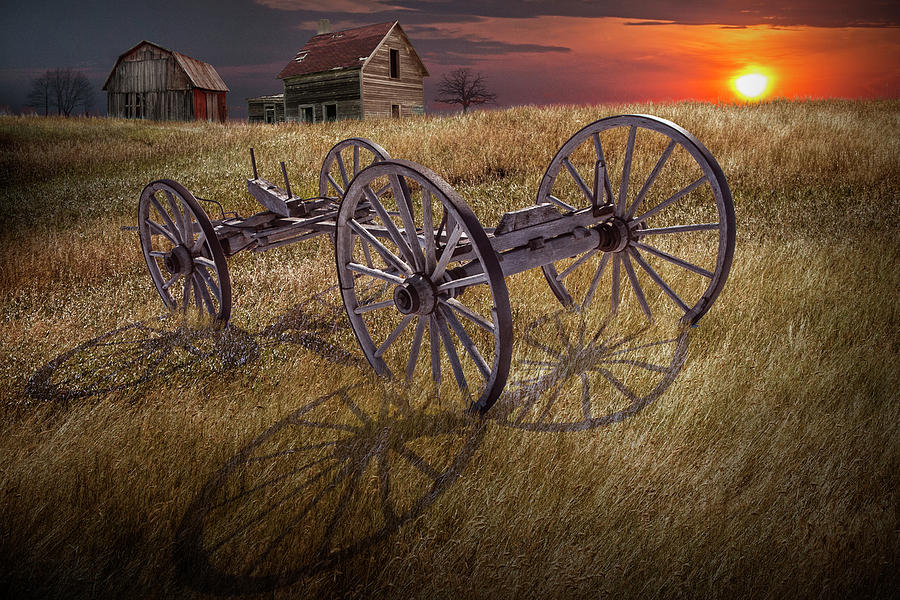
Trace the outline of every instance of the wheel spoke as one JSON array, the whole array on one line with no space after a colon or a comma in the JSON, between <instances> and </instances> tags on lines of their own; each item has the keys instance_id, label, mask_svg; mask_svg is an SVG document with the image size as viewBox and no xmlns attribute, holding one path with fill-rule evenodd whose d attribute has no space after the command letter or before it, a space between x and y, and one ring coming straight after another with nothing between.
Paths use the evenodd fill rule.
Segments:
<instances>
[{"instance_id":1,"label":"wheel spoke","mask_svg":"<svg viewBox=\"0 0 900 600\"><path fill-rule=\"evenodd\" d=\"M193 275L193 278L202 298L204 304L210 314L214 316L217 312L214 306L208 290L200 274L196 270Z\"/></svg>"},{"instance_id":2,"label":"wheel spoke","mask_svg":"<svg viewBox=\"0 0 900 600\"><path fill-rule=\"evenodd\" d=\"M375 352L375 357L381 357L400 335L412 321L417 316L414 314L409 314L404 317L399 324L391 333L388 337Z\"/></svg>"},{"instance_id":3,"label":"wheel spoke","mask_svg":"<svg viewBox=\"0 0 900 600\"><path fill-rule=\"evenodd\" d=\"M573 212L577 209L575 207L561 200L553 195L548 195L547 198L549 200L553 203L559 206L565 210Z\"/></svg>"},{"instance_id":4,"label":"wheel spoke","mask_svg":"<svg viewBox=\"0 0 900 600\"><path fill-rule=\"evenodd\" d=\"M430 190L423 188L422 192L423 204L423 233L425 240L425 272L430 273L434 271L436 264L436 249L434 235L432 196Z\"/></svg>"},{"instance_id":5,"label":"wheel spoke","mask_svg":"<svg viewBox=\"0 0 900 600\"><path fill-rule=\"evenodd\" d=\"M481 273L474 275L449 281L441 284L437 286L437 292L439 293L466 286L470 286L482 283L486 283L488 280L486 273Z\"/></svg>"},{"instance_id":6,"label":"wheel spoke","mask_svg":"<svg viewBox=\"0 0 900 600\"><path fill-rule=\"evenodd\" d=\"M338 152L335 158L338 165L342 181L345 189L349 186L349 180L343 158L340 152Z\"/></svg>"},{"instance_id":7,"label":"wheel spoke","mask_svg":"<svg viewBox=\"0 0 900 600\"><path fill-rule=\"evenodd\" d=\"M391 300L386 301L368 304L359 306L353 310L355 314L363 314L384 308L391 307L395 306L395 302Z\"/></svg>"},{"instance_id":8,"label":"wheel spoke","mask_svg":"<svg viewBox=\"0 0 900 600\"><path fill-rule=\"evenodd\" d=\"M168 254L167 252L157 251L150 251L149 254L150 256L159 258L163 258Z\"/></svg>"},{"instance_id":9,"label":"wheel spoke","mask_svg":"<svg viewBox=\"0 0 900 600\"><path fill-rule=\"evenodd\" d=\"M429 318L430 358L431 362L432 378L434 384L438 385L441 377L440 354L440 345L439 334L437 330L437 318L433 313Z\"/></svg>"},{"instance_id":10,"label":"wheel spoke","mask_svg":"<svg viewBox=\"0 0 900 600\"><path fill-rule=\"evenodd\" d=\"M634 149L636 133L636 125L631 125L629 131L624 162L622 178L620 185L619 196L616 211L616 216L622 216L625 212L625 206L628 189Z\"/></svg>"},{"instance_id":11,"label":"wheel spoke","mask_svg":"<svg viewBox=\"0 0 900 600\"><path fill-rule=\"evenodd\" d=\"M193 258L193 262L196 264L202 265L216 270L218 273L218 270L213 260L203 256L198 256Z\"/></svg>"},{"instance_id":12,"label":"wheel spoke","mask_svg":"<svg viewBox=\"0 0 900 600\"><path fill-rule=\"evenodd\" d=\"M587 199L589 203L593 203L593 197L591 191L586 184L567 157L562 160L563 164L575 182L581 190Z\"/></svg>"},{"instance_id":13,"label":"wheel spoke","mask_svg":"<svg viewBox=\"0 0 900 600\"><path fill-rule=\"evenodd\" d=\"M162 287L164 290L168 290L182 275L183 274L179 272L174 275L168 280L164 283Z\"/></svg>"},{"instance_id":14,"label":"wheel spoke","mask_svg":"<svg viewBox=\"0 0 900 600\"><path fill-rule=\"evenodd\" d=\"M378 269L371 269L363 265L353 262L347 263L347 268L352 271L372 276L382 280L397 284L403 284L405 280L402 278Z\"/></svg>"},{"instance_id":15,"label":"wheel spoke","mask_svg":"<svg viewBox=\"0 0 900 600\"><path fill-rule=\"evenodd\" d=\"M406 263L385 246L361 224L354 219L350 219L348 223L353 230L366 241L371 244L387 263L401 272L412 275L412 271Z\"/></svg>"},{"instance_id":16,"label":"wheel spoke","mask_svg":"<svg viewBox=\"0 0 900 600\"><path fill-rule=\"evenodd\" d=\"M197 270L218 301L221 302L221 292L215 280L204 265L196 265Z\"/></svg>"},{"instance_id":17,"label":"wheel spoke","mask_svg":"<svg viewBox=\"0 0 900 600\"><path fill-rule=\"evenodd\" d=\"M186 310L189 304L190 300L190 294L192 286L192 282L187 278L185 278L183 293L182 304L182 309Z\"/></svg>"},{"instance_id":18,"label":"wheel spoke","mask_svg":"<svg viewBox=\"0 0 900 600\"><path fill-rule=\"evenodd\" d=\"M458 385L463 394L468 394L468 385L463 372L462 368L453 340L441 313L439 312L433 315L437 323L441 338Z\"/></svg>"},{"instance_id":19,"label":"wheel spoke","mask_svg":"<svg viewBox=\"0 0 900 600\"><path fill-rule=\"evenodd\" d=\"M185 226L184 220L182 212L183 209L179 208L172 193L167 190L163 190L169 205L175 218L175 222L183 240L188 240L187 230ZM182 199L180 204L184 205L184 200Z\"/></svg>"},{"instance_id":20,"label":"wheel spoke","mask_svg":"<svg viewBox=\"0 0 900 600\"><path fill-rule=\"evenodd\" d=\"M589 287L589 289L582 304L582 310L586 309L590 303L595 293L611 253L604 253L603 257L600 262Z\"/></svg>"},{"instance_id":21,"label":"wheel spoke","mask_svg":"<svg viewBox=\"0 0 900 600\"><path fill-rule=\"evenodd\" d=\"M193 291L194 295L195 305L196 309L200 312L202 312L202 305L200 285L197 283L196 278L192 275L190 281L194 289Z\"/></svg>"},{"instance_id":22,"label":"wheel spoke","mask_svg":"<svg viewBox=\"0 0 900 600\"><path fill-rule=\"evenodd\" d=\"M612 275L612 283L611 306L611 313L615 314L617 312L620 299L620 258L618 254L613 254Z\"/></svg>"},{"instance_id":23,"label":"wheel spoke","mask_svg":"<svg viewBox=\"0 0 900 600\"><path fill-rule=\"evenodd\" d=\"M622 254L622 259L625 270L628 277L640 304L641 307L650 322L653 320L652 314L645 298L644 294L627 254Z\"/></svg>"},{"instance_id":24,"label":"wheel spoke","mask_svg":"<svg viewBox=\"0 0 900 600\"><path fill-rule=\"evenodd\" d=\"M147 217L146 221L150 229L160 235L162 235L175 245L180 245L180 241L175 236L175 235L161 225L152 220Z\"/></svg>"},{"instance_id":25,"label":"wheel spoke","mask_svg":"<svg viewBox=\"0 0 900 600\"><path fill-rule=\"evenodd\" d=\"M425 267L425 259L417 235L417 229L412 215L413 209L411 195L409 188L405 180L397 175L392 175L390 178L399 210L401 218L403 222L407 240L409 242L414 261L416 271L424 271Z\"/></svg>"},{"instance_id":26,"label":"wheel spoke","mask_svg":"<svg viewBox=\"0 0 900 600\"><path fill-rule=\"evenodd\" d=\"M640 205L643 199L658 176L677 144L676 140L671 140L658 161L626 214L625 219L628 220L632 218L635 212Z\"/></svg>"},{"instance_id":27,"label":"wheel spoke","mask_svg":"<svg viewBox=\"0 0 900 600\"><path fill-rule=\"evenodd\" d=\"M353 144L353 174L354 176L358 174L360 169L360 146Z\"/></svg>"},{"instance_id":28,"label":"wheel spoke","mask_svg":"<svg viewBox=\"0 0 900 600\"><path fill-rule=\"evenodd\" d=\"M460 314L489 332L493 334L496 328L494 324L470 309L454 298L441 299L440 302L444 303Z\"/></svg>"},{"instance_id":29,"label":"wheel spoke","mask_svg":"<svg viewBox=\"0 0 900 600\"><path fill-rule=\"evenodd\" d=\"M336 191L337 191L340 198L344 197L345 193L344 189L340 186L330 173L326 177L329 182Z\"/></svg>"},{"instance_id":30,"label":"wheel spoke","mask_svg":"<svg viewBox=\"0 0 900 600\"><path fill-rule=\"evenodd\" d=\"M686 313L691 309L681 299L665 282L647 262L643 258L637 250L630 246L629 252L637 263L666 294Z\"/></svg>"},{"instance_id":31,"label":"wheel spoke","mask_svg":"<svg viewBox=\"0 0 900 600\"><path fill-rule=\"evenodd\" d=\"M635 229L632 233L639 237L650 235L655 235L674 234L698 231L718 230L720 227L719 223L706 223L704 224L697 224L673 226L657 228L639 229Z\"/></svg>"},{"instance_id":32,"label":"wheel spoke","mask_svg":"<svg viewBox=\"0 0 900 600\"><path fill-rule=\"evenodd\" d=\"M644 213L635 219L637 222L642 222L661 211L684 196L692 192L705 182L707 181L706 175L703 175L695 181L664 201Z\"/></svg>"},{"instance_id":33,"label":"wheel spoke","mask_svg":"<svg viewBox=\"0 0 900 600\"><path fill-rule=\"evenodd\" d=\"M191 249L191 253L196 253L200 251L203 247L203 246L206 241L206 237L205 232L201 229L197 238Z\"/></svg>"},{"instance_id":34,"label":"wheel spoke","mask_svg":"<svg viewBox=\"0 0 900 600\"><path fill-rule=\"evenodd\" d=\"M374 268L374 264L371 253L370 244L365 240L361 238L360 244L366 263L370 268Z\"/></svg>"},{"instance_id":35,"label":"wheel spoke","mask_svg":"<svg viewBox=\"0 0 900 600\"><path fill-rule=\"evenodd\" d=\"M436 265L435 269L430 278L433 283L437 283L442 277L451 259L457 244L462 236L462 228L457 224L450 234L447 243L444 247L441 256Z\"/></svg>"},{"instance_id":36,"label":"wheel spoke","mask_svg":"<svg viewBox=\"0 0 900 600\"><path fill-rule=\"evenodd\" d=\"M171 233L170 238L177 244L183 243L180 232L167 212L165 211L155 195L150 197L150 201L156 209L158 213L162 218ZM153 220L149 222L153 225Z\"/></svg>"},{"instance_id":37,"label":"wheel spoke","mask_svg":"<svg viewBox=\"0 0 900 600\"><path fill-rule=\"evenodd\" d=\"M638 242L632 242L635 247L640 248L665 260L681 267L710 279L713 277L713 273L677 257L651 246Z\"/></svg>"},{"instance_id":38,"label":"wheel spoke","mask_svg":"<svg viewBox=\"0 0 900 600\"><path fill-rule=\"evenodd\" d=\"M586 261L595 255L600 250L596 248L587 252L574 262L562 272L556 276L557 281L561 281L566 277L578 267Z\"/></svg>"},{"instance_id":39,"label":"wheel spoke","mask_svg":"<svg viewBox=\"0 0 900 600\"><path fill-rule=\"evenodd\" d=\"M371 190L368 185L364 185L364 192L370 203L384 224L388 234L400 250L402 254L410 265L415 265L417 264L411 248L399 231L388 213L378 198Z\"/></svg>"},{"instance_id":40,"label":"wheel spoke","mask_svg":"<svg viewBox=\"0 0 900 600\"><path fill-rule=\"evenodd\" d=\"M467 333L457 318L450 309L444 306L440 306L441 312L444 316L456 335L460 340L475 364L486 380L490 378L490 369L473 341Z\"/></svg>"},{"instance_id":41,"label":"wheel spoke","mask_svg":"<svg viewBox=\"0 0 900 600\"><path fill-rule=\"evenodd\" d=\"M425 327L427 323L427 318L421 315L418 319L415 331L412 345L406 369L405 376L407 380L411 380L415 369L424 332Z\"/></svg>"}]
</instances>

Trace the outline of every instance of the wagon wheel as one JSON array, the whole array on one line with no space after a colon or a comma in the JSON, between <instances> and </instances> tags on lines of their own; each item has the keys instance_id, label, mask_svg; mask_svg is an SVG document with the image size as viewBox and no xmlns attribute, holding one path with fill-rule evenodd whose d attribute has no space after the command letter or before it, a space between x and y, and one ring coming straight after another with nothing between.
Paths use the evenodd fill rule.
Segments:
<instances>
[{"instance_id":1,"label":"wagon wheel","mask_svg":"<svg viewBox=\"0 0 900 600\"><path fill-rule=\"evenodd\" d=\"M576 133L562 146L550 164L540 184L537 204L551 203L570 211L594 204L615 206L615 216L596 225L602 239L597 249L543 267L544 274L558 300L581 309L605 305L615 314L624 301L638 306L649 321L658 315L673 316L693 326L709 309L726 282L735 246L735 217L731 194L722 170L709 151L693 135L667 120L645 115L623 115L598 120ZM609 294L597 292L608 288Z\"/></svg>"},{"instance_id":2,"label":"wagon wheel","mask_svg":"<svg viewBox=\"0 0 900 600\"><path fill-rule=\"evenodd\" d=\"M450 372L468 407L484 412L493 404L504 387L509 371L512 347L512 323L508 292L498 259L479 221L458 194L432 171L409 161L387 160L362 170L350 185L339 212L336 229L336 259L339 280L347 314L365 356L378 374L404 373L409 381L430 374L431 380L440 389L442 374ZM425 345L430 360L419 360L425 353Z\"/></svg>"},{"instance_id":3,"label":"wagon wheel","mask_svg":"<svg viewBox=\"0 0 900 600\"><path fill-rule=\"evenodd\" d=\"M349 138L339 142L331 148L324 158L319 178L319 197L336 197L339 201L343 199L345 192L353 178L364 168L377 162L390 159L390 155L379 145L365 138Z\"/></svg>"},{"instance_id":4,"label":"wagon wheel","mask_svg":"<svg viewBox=\"0 0 900 600\"><path fill-rule=\"evenodd\" d=\"M173 180L157 180L145 187L141 195L138 214L138 226L142 250L154 284L165 304L171 310L185 311L193 304L201 314L207 315L217 322L224 323L229 320L231 308L231 286L224 255L212 224L193 196L182 186Z\"/></svg>"}]
</instances>

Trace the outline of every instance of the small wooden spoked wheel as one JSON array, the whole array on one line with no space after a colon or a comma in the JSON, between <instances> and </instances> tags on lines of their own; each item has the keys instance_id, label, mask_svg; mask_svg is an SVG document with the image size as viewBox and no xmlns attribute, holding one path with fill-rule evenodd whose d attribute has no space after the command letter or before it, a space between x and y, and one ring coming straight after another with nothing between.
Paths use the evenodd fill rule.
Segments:
<instances>
[{"instance_id":1,"label":"small wooden spoked wheel","mask_svg":"<svg viewBox=\"0 0 900 600\"><path fill-rule=\"evenodd\" d=\"M319 196L335 198L342 200L350 183L360 170L377 162L389 159L390 155L381 146L365 138L349 138L339 142L331 148L324 158L319 177Z\"/></svg>"},{"instance_id":2,"label":"small wooden spoked wheel","mask_svg":"<svg viewBox=\"0 0 900 600\"><path fill-rule=\"evenodd\" d=\"M598 247L579 255L541 267L553 292L562 303L584 309L606 305L614 314L625 302L651 320L658 316L675 317L693 326L708 310L721 291L729 273L735 245L735 216L731 194L721 168L708 150L694 136L670 121L646 115L623 115L598 120L579 131L562 146L550 164L539 186L537 204L551 203L568 212L594 205L602 216L595 227L601 235Z\"/></svg>"},{"instance_id":3,"label":"small wooden spoked wheel","mask_svg":"<svg viewBox=\"0 0 900 600\"><path fill-rule=\"evenodd\" d=\"M147 185L141 194L138 213L138 228L142 250L154 284L165 305L171 310L186 311L192 304L202 314L219 323L228 322L231 309L231 286L224 254L211 222L196 200L183 186L172 180L158 180Z\"/></svg>"},{"instance_id":4,"label":"small wooden spoked wheel","mask_svg":"<svg viewBox=\"0 0 900 600\"><path fill-rule=\"evenodd\" d=\"M360 171L350 185L339 212L336 233L336 258L339 281L346 310L362 351L377 373L388 376L402 372L409 381L424 374L439 388L443 377L455 382L469 408L485 412L498 398L508 377L512 346L512 322L508 292L498 259L484 230L470 208L447 183L425 167L405 160L385 160Z\"/></svg>"}]
</instances>

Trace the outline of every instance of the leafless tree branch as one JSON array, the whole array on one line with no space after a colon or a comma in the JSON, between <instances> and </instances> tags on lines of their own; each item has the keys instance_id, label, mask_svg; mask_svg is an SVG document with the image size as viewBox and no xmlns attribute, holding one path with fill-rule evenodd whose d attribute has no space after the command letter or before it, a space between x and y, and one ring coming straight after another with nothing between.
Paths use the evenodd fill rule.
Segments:
<instances>
[{"instance_id":1,"label":"leafless tree branch","mask_svg":"<svg viewBox=\"0 0 900 600\"><path fill-rule=\"evenodd\" d=\"M496 95L488 90L484 76L480 73L472 73L469 69L459 68L444 75L438 88L436 102L447 104L460 104L465 114L470 106L496 102Z\"/></svg>"}]
</instances>

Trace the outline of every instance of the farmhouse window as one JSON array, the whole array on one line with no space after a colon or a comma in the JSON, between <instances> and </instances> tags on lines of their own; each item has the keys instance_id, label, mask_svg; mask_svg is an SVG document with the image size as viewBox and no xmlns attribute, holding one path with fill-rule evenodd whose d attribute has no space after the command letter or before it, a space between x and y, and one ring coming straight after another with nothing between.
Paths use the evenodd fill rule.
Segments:
<instances>
[{"instance_id":1,"label":"farmhouse window","mask_svg":"<svg viewBox=\"0 0 900 600\"><path fill-rule=\"evenodd\" d=\"M400 61L399 50L395 49L390 49L390 77L396 79L400 77L399 73L400 69Z\"/></svg>"},{"instance_id":2,"label":"farmhouse window","mask_svg":"<svg viewBox=\"0 0 900 600\"><path fill-rule=\"evenodd\" d=\"M300 121L308 123L315 123L314 114L314 107L311 105L307 105L305 106L300 106L299 111Z\"/></svg>"},{"instance_id":3,"label":"farmhouse window","mask_svg":"<svg viewBox=\"0 0 900 600\"><path fill-rule=\"evenodd\" d=\"M328 122L335 121L337 120L337 104L324 104L324 120Z\"/></svg>"},{"instance_id":4,"label":"farmhouse window","mask_svg":"<svg viewBox=\"0 0 900 600\"><path fill-rule=\"evenodd\" d=\"M400 118L401 116L401 105L397 104L392 104L391 107L391 114L392 118Z\"/></svg>"}]
</instances>

